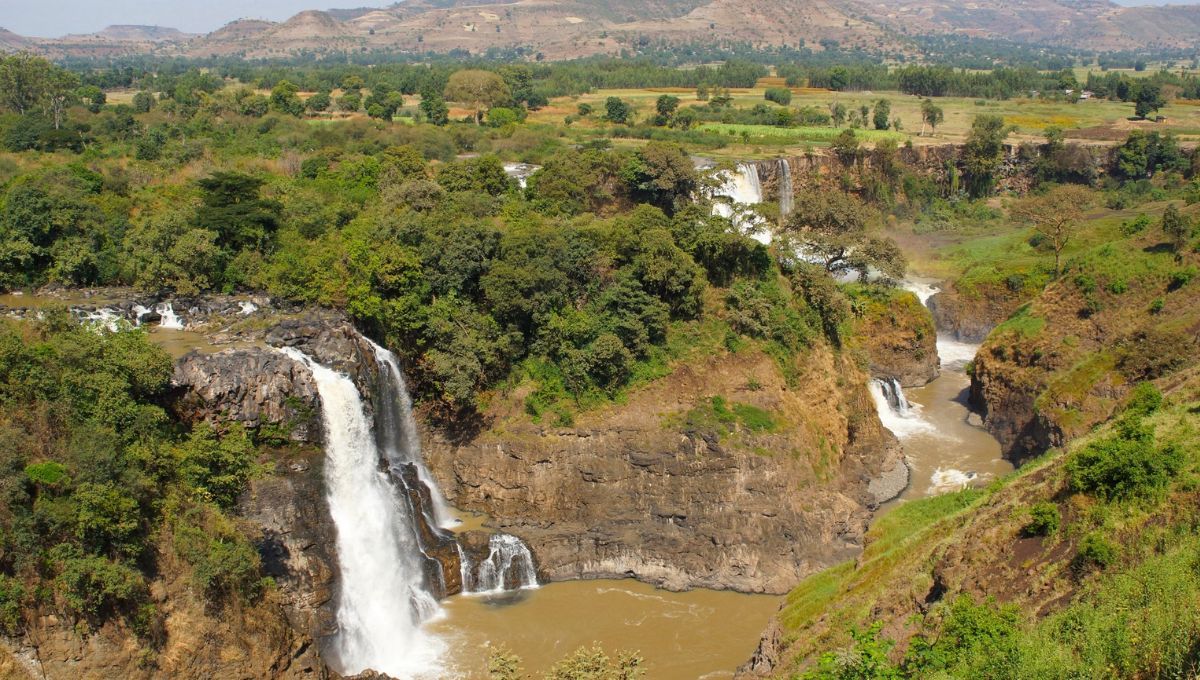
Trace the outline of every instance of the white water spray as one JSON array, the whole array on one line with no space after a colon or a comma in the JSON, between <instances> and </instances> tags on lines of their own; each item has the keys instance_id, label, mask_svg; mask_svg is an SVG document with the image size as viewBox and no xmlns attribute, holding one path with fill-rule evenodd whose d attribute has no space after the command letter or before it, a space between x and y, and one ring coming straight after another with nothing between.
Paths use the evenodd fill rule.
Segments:
<instances>
[{"instance_id":1,"label":"white water spray","mask_svg":"<svg viewBox=\"0 0 1200 680\"><path fill-rule=\"evenodd\" d=\"M337 533L337 551L340 574L340 592L333 652L343 674L356 674L368 668L400 678L437 677L442 666L443 643L423 631L419 625L441 609L424 584L421 551L406 504L400 501L388 475L379 468L380 455L358 389L349 377L319 364L293 347L279 350L311 369L321 399L326 455L324 471L329 508Z\"/></svg>"},{"instance_id":2,"label":"white water spray","mask_svg":"<svg viewBox=\"0 0 1200 680\"><path fill-rule=\"evenodd\" d=\"M771 236L762 220L755 215L744 215L745 207L762 203L763 193L757 167L754 163L739 163L735 171L722 173L723 185L716 190L716 196L727 198L729 202L715 202L712 213L735 221L736 226L744 230L752 230L754 238L765 244L770 242Z\"/></svg>"}]
</instances>

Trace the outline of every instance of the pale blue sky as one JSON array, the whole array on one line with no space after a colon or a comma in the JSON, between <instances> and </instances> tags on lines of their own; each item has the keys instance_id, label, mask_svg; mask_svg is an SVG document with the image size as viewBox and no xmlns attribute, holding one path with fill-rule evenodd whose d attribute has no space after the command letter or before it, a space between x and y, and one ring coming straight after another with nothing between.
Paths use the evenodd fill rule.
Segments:
<instances>
[{"instance_id":1,"label":"pale blue sky","mask_svg":"<svg viewBox=\"0 0 1200 680\"><path fill-rule=\"evenodd\" d=\"M359 7L389 6L396 0L267 0L0 0L0 26L22 35L42 37L55 37L70 33L92 32L113 24L138 24L167 26L190 32L209 32L237 18L257 18L281 20L307 9L322 9L328 6Z\"/></svg>"},{"instance_id":2,"label":"pale blue sky","mask_svg":"<svg viewBox=\"0 0 1200 680\"><path fill-rule=\"evenodd\" d=\"M383 6L393 4L393 0L0 0L0 26L23 35L43 37L55 37L69 33L83 33L95 31L112 24L139 24L167 26L190 32L209 32L237 18L286 19L297 12L308 9L320 9L329 4L346 7ZM1116 0L1121 4L1166 4L1165 0ZM1178 3L1196 4L1199 0L1174 0Z\"/></svg>"}]
</instances>

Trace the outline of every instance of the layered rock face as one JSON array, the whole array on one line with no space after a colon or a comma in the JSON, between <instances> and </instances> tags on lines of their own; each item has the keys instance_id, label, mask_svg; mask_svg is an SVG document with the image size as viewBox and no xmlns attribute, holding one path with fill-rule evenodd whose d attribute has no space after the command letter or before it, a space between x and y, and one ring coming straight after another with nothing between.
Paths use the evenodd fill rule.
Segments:
<instances>
[{"instance_id":1,"label":"layered rock face","mask_svg":"<svg viewBox=\"0 0 1200 680\"><path fill-rule=\"evenodd\" d=\"M495 526L524 539L533 548L542 577L553 580L607 577L633 577L671 590L698 587L782 594L809 573L857 554L873 499L866 489L870 478L902 464L897 448L879 425L865 388L866 376L818 349L793 390L766 356L712 358L705 366L680 368L673 375L630 397L630 403L581 417L576 427L560 428L535 425L519 409L520 395L512 395L491 417L493 426L467 441L453 441L442 432L427 433L426 457L447 494L461 508L489 513ZM688 424L687 412L718 394L777 414L781 422L776 431L723 433ZM748 378L760 381L754 390L745 387ZM851 374L840 387L837 375Z\"/></svg>"},{"instance_id":2,"label":"layered rock face","mask_svg":"<svg viewBox=\"0 0 1200 680\"><path fill-rule=\"evenodd\" d=\"M1027 296L1007 290L1001 290L965 295L952 286L948 289L938 292L930 298L928 304L938 329L958 341L975 344L982 343L994 327L1009 317Z\"/></svg>"}]
</instances>

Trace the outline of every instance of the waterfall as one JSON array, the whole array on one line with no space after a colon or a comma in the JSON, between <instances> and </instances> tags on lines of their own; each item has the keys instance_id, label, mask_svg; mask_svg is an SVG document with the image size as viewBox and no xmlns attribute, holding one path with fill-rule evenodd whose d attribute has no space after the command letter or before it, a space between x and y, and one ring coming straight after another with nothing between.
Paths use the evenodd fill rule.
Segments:
<instances>
[{"instance_id":1,"label":"waterfall","mask_svg":"<svg viewBox=\"0 0 1200 680\"><path fill-rule=\"evenodd\" d=\"M793 210L794 188L789 161L785 157L778 160L780 170L779 189L779 204L781 216L787 216Z\"/></svg>"},{"instance_id":2,"label":"waterfall","mask_svg":"<svg viewBox=\"0 0 1200 680\"><path fill-rule=\"evenodd\" d=\"M397 468L405 464L411 464L416 468L418 479L429 489L432 517L427 518L431 525L447 528L457 523L437 483L423 462L419 433L412 411L412 402L402 370L396 357L392 352L368 339L364 338L374 351L381 373L379 402L375 414L380 445L391 466Z\"/></svg>"},{"instance_id":3,"label":"waterfall","mask_svg":"<svg viewBox=\"0 0 1200 680\"><path fill-rule=\"evenodd\" d=\"M173 308L172 303L160 303L156 305L154 311L161 316L160 327L165 329L182 330L184 327L182 320L178 317Z\"/></svg>"},{"instance_id":4,"label":"waterfall","mask_svg":"<svg viewBox=\"0 0 1200 680\"><path fill-rule=\"evenodd\" d=\"M463 584L464 592L477 593L497 593L506 590L538 587L537 579L533 558L526 545L517 537L507 534L493 534L489 540L489 555L477 565L475 581L470 580L470 569L467 565L467 559L463 555L464 573Z\"/></svg>"},{"instance_id":5,"label":"waterfall","mask_svg":"<svg viewBox=\"0 0 1200 680\"><path fill-rule=\"evenodd\" d=\"M444 645L421 629L420 624L441 610L423 579L423 556L408 505L397 501L397 491L389 475L379 469L379 452L358 389L349 377L319 364L293 347L279 350L310 368L321 400L325 440L324 474L329 508L336 530L340 589L337 612L338 631L334 634L332 653L343 675L357 674L368 668L397 677L437 676Z\"/></svg>"},{"instance_id":6,"label":"waterfall","mask_svg":"<svg viewBox=\"0 0 1200 680\"><path fill-rule=\"evenodd\" d=\"M733 220L739 228L753 230L754 238L765 244L770 242L770 234L757 216L752 214L748 216L739 214L738 205L746 206L760 204L763 199L762 189L757 167L754 163L739 163L735 172L722 172L723 185L716 190L716 196L727 198L731 202L717 202L712 209L714 214Z\"/></svg>"},{"instance_id":7,"label":"waterfall","mask_svg":"<svg viewBox=\"0 0 1200 680\"><path fill-rule=\"evenodd\" d=\"M898 437L903 439L918 433L934 432L934 426L922 417L917 407L909 403L898 380L894 379L872 379L870 386L880 420L885 427Z\"/></svg>"},{"instance_id":8,"label":"waterfall","mask_svg":"<svg viewBox=\"0 0 1200 680\"><path fill-rule=\"evenodd\" d=\"M239 311L240 315L248 315L252 314L258 310L258 305L251 301L238 301Z\"/></svg>"}]
</instances>

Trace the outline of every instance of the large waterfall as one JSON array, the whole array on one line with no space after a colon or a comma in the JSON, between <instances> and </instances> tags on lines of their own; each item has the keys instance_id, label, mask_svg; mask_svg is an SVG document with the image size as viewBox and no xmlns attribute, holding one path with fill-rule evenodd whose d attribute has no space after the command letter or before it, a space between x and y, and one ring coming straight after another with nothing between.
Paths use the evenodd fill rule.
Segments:
<instances>
[{"instance_id":1,"label":"large waterfall","mask_svg":"<svg viewBox=\"0 0 1200 680\"><path fill-rule=\"evenodd\" d=\"M288 347L280 350L311 368L322 404L326 456L324 471L329 508L337 533L340 593L337 611L338 629L330 652L342 674L355 674L369 668L398 677L437 676L444 645L421 629L420 624L438 612L440 607L425 583L422 553L409 505L398 501L398 492L388 474L379 468L380 457L360 393L351 378L321 365L299 351Z\"/></svg>"},{"instance_id":2,"label":"large waterfall","mask_svg":"<svg viewBox=\"0 0 1200 680\"><path fill-rule=\"evenodd\" d=\"M770 243L770 233L756 214L742 214L738 207L760 204L763 199L762 189L757 167L754 163L739 163L734 172L726 172L722 174L723 184L716 192L717 196L726 198L730 202L717 202L713 209L714 214L733 220L739 228L754 230L754 238L764 243Z\"/></svg>"},{"instance_id":3,"label":"large waterfall","mask_svg":"<svg viewBox=\"0 0 1200 680\"><path fill-rule=\"evenodd\" d=\"M430 524L447 529L456 522L439 487L425 465L422 457L419 433L412 411L412 402L403 373L396 357L392 352L364 337L374 351L380 370L379 398L376 407L376 429L380 445L390 465L395 469L406 464L415 466L419 479L429 491L431 498L431 511Z\"/></svg>"}]
</instances>

